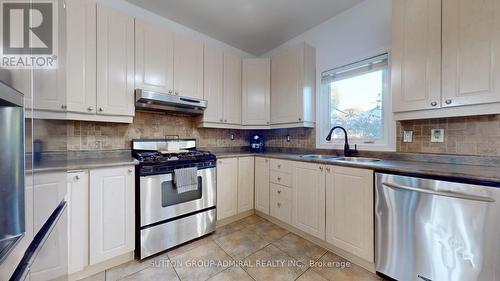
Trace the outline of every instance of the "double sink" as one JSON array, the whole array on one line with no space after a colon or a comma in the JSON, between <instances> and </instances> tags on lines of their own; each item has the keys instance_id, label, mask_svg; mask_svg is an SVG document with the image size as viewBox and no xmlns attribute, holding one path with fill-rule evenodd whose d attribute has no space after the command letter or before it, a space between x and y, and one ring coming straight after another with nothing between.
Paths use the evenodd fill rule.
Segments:
<instances>
[{"instance_id":1,"label":"double sink","mask_svg":"<svg viewBox=\"0 0 500 281\"><path fill-rule=\"evenodd\" d=\"M353 162L356 163L369 163L378 162L382 160L380 159L375 158L357 157L342 157L329 155L313 154L307 154L305 155L301 155L300 158L307 159L332 160L331 161Z\"/></svg>"}]
</instances>

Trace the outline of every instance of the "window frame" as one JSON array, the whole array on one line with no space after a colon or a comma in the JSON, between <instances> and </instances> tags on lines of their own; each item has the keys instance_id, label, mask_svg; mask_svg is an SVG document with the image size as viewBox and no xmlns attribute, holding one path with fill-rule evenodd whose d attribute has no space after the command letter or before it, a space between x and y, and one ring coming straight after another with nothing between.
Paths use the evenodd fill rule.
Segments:
<instances>
[{"instance_id":1,"label":"window frame","mask_svg":"<svg viewBox=\"0 0 500 281\"><path fill-rule=\"evenodd\" d=\"M322 79L322 74L336 69L340 69L351 65L353 66L369 59L387 54L387 66L386 75L384 83L384 91L382 95L382 111L383 117L384 139L371 143L367 143L363 140L357 139L349 139L349 143L352 149L356 144L358 150L379 151L396 151L396 124L392 110L392 96L390 83L391 73L391 56L389 50L383 50L363 58L351 60L351 63L345 64L335 67L330 68L319 73L319 91L316 106L317 110L316 115L317 124L316 133L316 148L323 149L344 149L344 139L336 139L332 138L330 142L325 140L330 128L330 98L327 84L323 86Z\"/></svg>"}]
</instances>

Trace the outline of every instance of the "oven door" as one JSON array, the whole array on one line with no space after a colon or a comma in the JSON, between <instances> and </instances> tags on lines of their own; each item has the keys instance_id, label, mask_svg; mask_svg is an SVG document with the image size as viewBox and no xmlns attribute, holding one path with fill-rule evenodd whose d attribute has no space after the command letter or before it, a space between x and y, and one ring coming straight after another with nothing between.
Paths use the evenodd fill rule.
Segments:
<instances>
[{"instance_id":1,"label":"oven door","mask_svg":"<svg viewBox=\"0 0 500 281\"><path fill-rule=\"evenodd\" d=\"M198 170L198 189L182 193L178 193L173 182L173 173L149 176L140 176L140 216L141 217L140 226L143 227L155 223L171 219L183 215L192 213L212 207L216 206L216 168L208 168Z\"/></svg>"}]
</instances>

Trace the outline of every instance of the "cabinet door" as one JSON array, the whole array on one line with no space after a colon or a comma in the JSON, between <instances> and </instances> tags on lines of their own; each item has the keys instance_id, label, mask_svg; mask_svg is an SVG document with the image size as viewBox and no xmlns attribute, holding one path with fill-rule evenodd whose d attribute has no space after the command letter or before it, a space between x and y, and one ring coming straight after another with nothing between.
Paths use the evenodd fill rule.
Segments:
<instances>
[{"instance_id":1,"label":"cabinet door","mask_svg":"<svg viewBox=\"0 0 500 281\"><path fill-rule=\"evenodd\" d=\"M238 213L240 213L254 209L254 157L243 157L238 159Z\"/></svg>"},{"instance_id":2,"label":"cabinet door","mask_svg":"<svg viewBox=\"0 0 500 281\"><path fill-rule=\"evenodd\" d=\"M65 67L66 63L66 54L67 50L66 45L66 32L59 32L58 43L58 54L57 63L58 67L55 69L33 69L33 90L32 94L33 108L38 110L55 111L66 111L67 106L66 101L66 71ZM57 1L58 5L58 13L59 21L58 26L59 30L65 29L66 17L65 10L63 6L64 1ZM27 80L29 84L31 80Z\"/></svg>"},{"instance_id":3,"label":"cabinet door","mask_svg":"<svg viewBox=\"0 0 500 281\"><path fill-rule=\"evenodd\" d=\"M68 273L71 274L81 271L88 265L89 257L89 243L88 238L89 228L89 207L89 176L88 171L79 171L75 172L70 172L67 174L68 194L68 215L69 219L68 228L69 232L68 243L69 247L68 268Z\"/></svg>"},{"instance_id":4,"label":"cabinet door","mask_svg":"<svg viewBox=\"0 0 500 281\"><path fill-rule=\"evenodd\" d=\"M166 93L173 93L173 39L173 32L164 27L157 26L138 19L135 19L135 87L141 89Z\"/></svg>"},{"instance_id":5,"label":"cabinet door","mask_svg":"<svg viewBox=\"0 0 500 281\"><path fill-rule=\"evenodd\" d=\"M346 251L356 255L370 262L374 262L374 247L373 242L374 238L373 205L373 171L361 169L332 166L328 166L326 176L326 241Z\"/></svg>"},{"instance_id":6,"label":"cabinet door","mask_svg":"<svg viewBox=\"0 0 500 281\"><path fill-rule=\"evenodd\" d=\"M223 123L223 54L222 50L212 48L205 46L204 51L204 99L208 101L208 104L203 116L203 120L206 122L210 122Z\"/></svg>"},{"instance_id":7,"label":"cabinet door","mask_svg":"<svg viewBox=\"0 0 500 281\"><path fill-rule=\"evenodd\" d=\"M135 222L134 193L134 167L118 167L116 168L96 169L90 171L89 220L90 225L89 246L90 265L96 264L120 255L125 254L134 250L134 226Z\"/></svg>"},{"instance_id":8,"label":"cabinet door","mask_svg":"<svg viewBox=\"0 0 500 281\"><path fill-rule=\"evenodd\" d=\"M393 21L392 65L392 79L393 111L398 112L436 108L440 108L441 86L441 0L398 0L393 2Z\"/></svg>"},{"instance_id":9,"label":"cabinet door","mask_svg":"<svg viewBox=\"0 0 500 281\"><path fill-rule=\"evenodd\" d=\"M32 280L52 280L65 275L67 272L68 266L67 262L68 258L68 252L67 209L66 209L45 242L31 268L31 276ZM33 214L34 234L36 235L56 208L64 199L67 193L66 172L52 172L50 173L35 173L33 176Z\"/></svg>"},{"instance_id":10,"label":"cabinet door","mask_svg":"<svg viewBox=\"0 0 500 281\"><path fill-rule=\"evenodd\" d=\"M134 17L130 16L105 5L97 4L97 108L97 114L133 116L134 114Z\"/></svg>"},{"instance_id":11,"label":"cabinet door","mask_svg":"<svg viewBox=\"0 0 500 281\"><path fill-rule=\"evenodd\" d=\"M242 125L268 125L270 122L270 59L243 59L242 100Z\"/></svg>"},{"instance_id":12,"label":"cabinet door","mask_svg":"<svg viewBox=\"0 0 500 281\"><path fill-rule=\"evenodd\" d=\"M227 159L222 159L218 160L217 165L217 219L220 220L237 214L237 204L238 198L237 194L238 188L238 162L237 158L229 158Z\"/></svg>"},{"instance_id":13,"label":"cabinet door","mask_svg":"<svg viewBox=\"0 0 500 281\"><path fill-rule=\"evenodd\" d=\"M321 239L324 239L325 235L325 178L324 167L321 165L298 162L294 162L292 174L293 175L292 184L293 195L292 200L292 222L294 226L301 230Z\"/></svg>"},{"instance_id":14,"label":"cabinet door","mask_svg":"<svg viewBox=\"0 0 500 281\"><path fill-rule=\"evenodd\" d=\"M299 119L302 114L302 108L299 104L299 96L302 92L302 84L304 68L303 63L304 54L303 49L298 46L294 46L272 57L271 62L271 123L277 124L303 121Z\"/></svg>"},{"instance_id":15,"label":"cabinet door","mask_svg":"<svg viewBox=\"0 0 500 281\"><path fill-rule=\"evenodd\" d=\"M203 99L203 44L194 41L181 35L175 34L174 41L174 90L176 95L200 99Z\"/></svg>"},{"instance_id":16,"label":"cabinet door","mask_svg":"<svg viewBox=\"0 0 500 281\"><path fill-rule=\"evenodd\" d=\"M443 31L442 37L443 47L443 101L442 105L445 107L500 102L500 70L498 66L500 62L500 2L496 0L475 1L471 0L456 1L452 0L443 0L443 11L442 15Z\"/></svg>"},{"instance_id":17,"label":"cabinet door","mask_svg":"<svg viewBox=\"0 0 500 281\"><path fill-rule=\"evenodd\" d=\"M241 74L242 62L241 58L235 55L224 53L224 64L223 95L224 102L223 100L224 123L235 124L241 124Z\"/></svg>"},{"instance_id":18,"label":"cabinet door","mask_svg":"<svg viewBox=\"0 0 500 281\"><path fill-rule=\"evenodd\" d=\"M67 54L66 63L66 86L67 110L73 112L92 114L96 114L96 20L96 4L95 0L66 0L66 9L67 20L66 29Z\"/></svg>"},{"instance_id":19,"label":"cabinet door","mask_svg":"<svg viewBox=\"0 0 500 281\"><path fill-rule=\"evenodd\" d=\"M256 157L255 160L255 209L269 215L270 197L270 171L269 160L267 159Z\"/></svg>"}]
</instances>

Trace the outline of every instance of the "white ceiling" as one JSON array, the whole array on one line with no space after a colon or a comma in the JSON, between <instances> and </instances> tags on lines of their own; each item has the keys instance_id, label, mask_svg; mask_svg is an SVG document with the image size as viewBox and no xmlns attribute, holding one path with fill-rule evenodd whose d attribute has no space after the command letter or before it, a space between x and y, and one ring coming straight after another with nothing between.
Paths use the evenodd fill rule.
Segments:
<instances>
[{"instance_id":1,"label":"white ceiling","mask_svg":"<svg viewBox=\"0 0 500 281\"><path fill-rule=\"evenodd\" d=\"M131 3L193 29L254 55L260 55L265 53L300 34L359 3L364 0L161 0L125 0Z\"/></svg>"}]
</instances>

